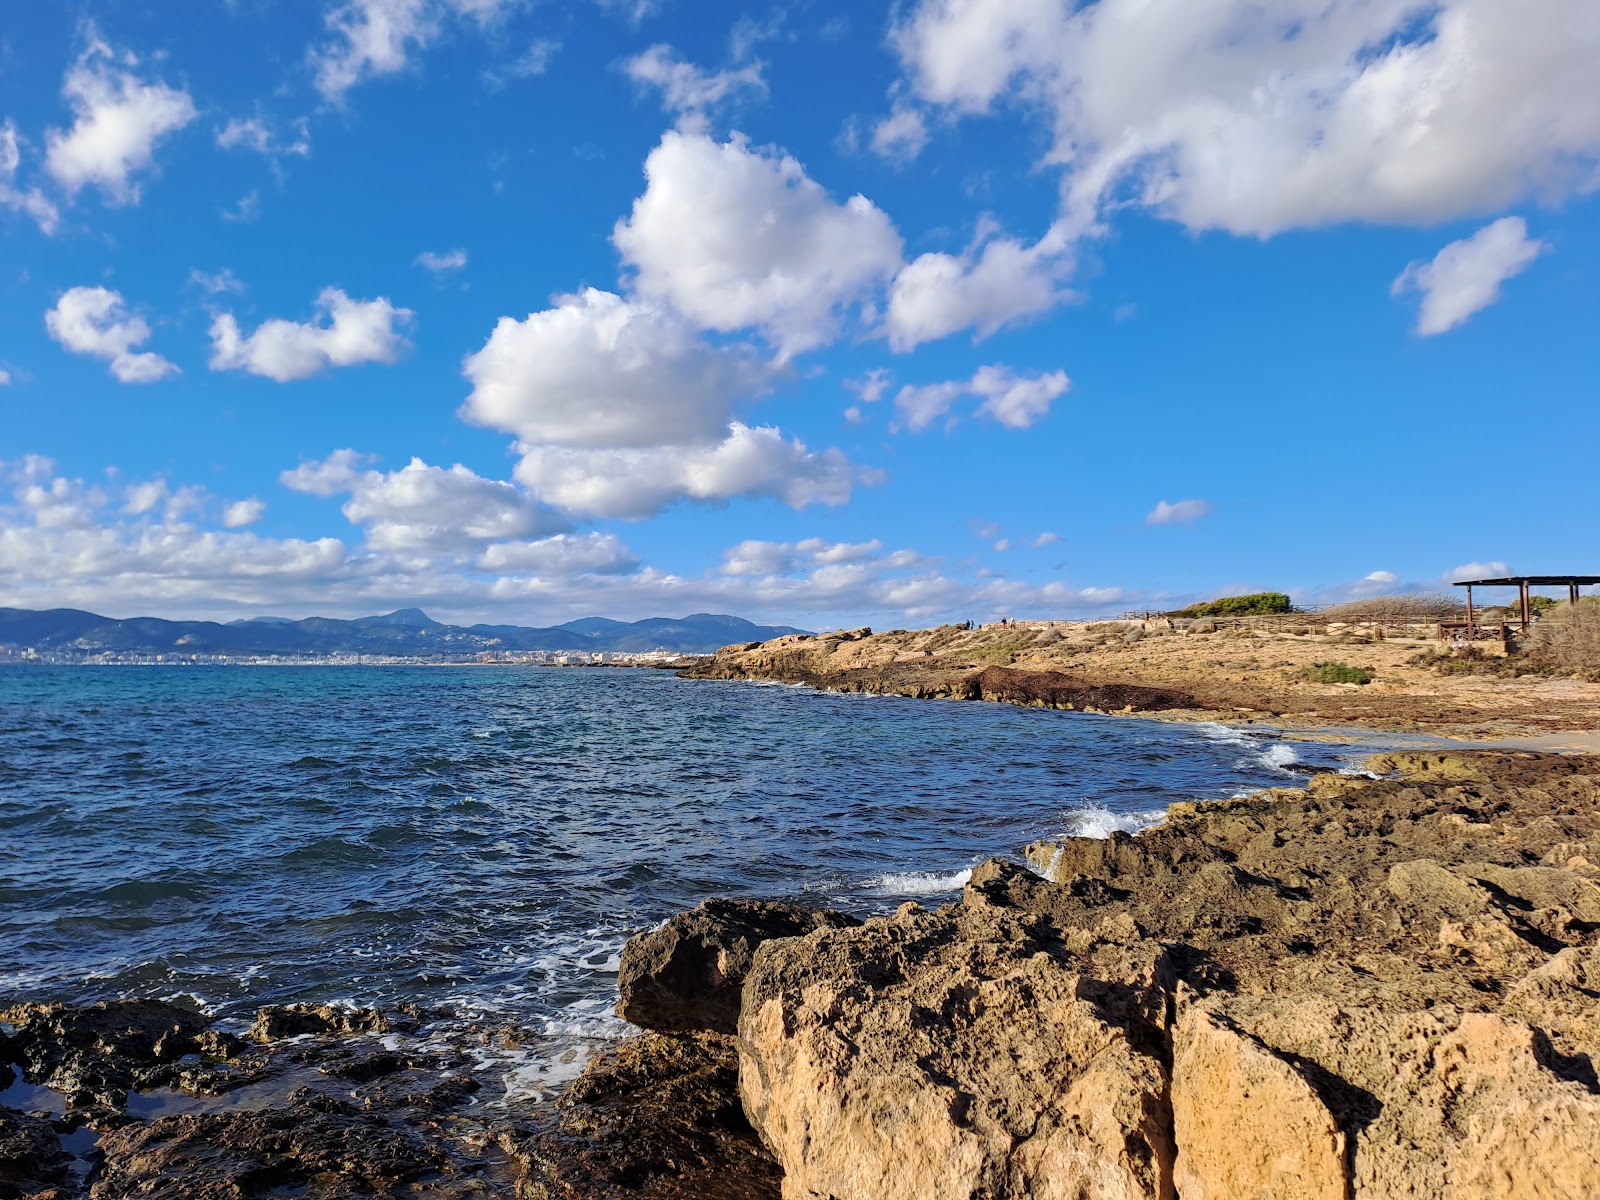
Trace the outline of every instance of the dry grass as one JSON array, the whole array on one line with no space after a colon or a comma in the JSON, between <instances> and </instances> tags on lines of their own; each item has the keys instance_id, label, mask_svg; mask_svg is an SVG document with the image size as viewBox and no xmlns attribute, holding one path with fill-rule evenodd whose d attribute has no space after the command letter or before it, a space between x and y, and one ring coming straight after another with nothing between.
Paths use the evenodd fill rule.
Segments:
<instances>
[{"instance_id":1,"label":"dry grass","mask_svg":"<svg viewBox=\"0 0 1600 1200\"><path fill-rule=\"evenodd\" d=\"M1443 594L1413 593L1364 599L1328 608L1317 614L1318 619L1330 622L1360 623L1364 622L1407 623L1429 622L1464 617L1466 607L1457 597Z\"/></svg>"},{"instance_id":2,"label":"dry grass","mask_svg":"<svg viewBox=\"0 0 1600 1200\"><path fill-rule=\"evenodd\" d=\"M1546 673L1573 675L1600 682L1600 597L1584 597L1575 606L1564 604L1548 611L1530 631L1522 657L1526 664Z\"/></svg>"}]
</instances>

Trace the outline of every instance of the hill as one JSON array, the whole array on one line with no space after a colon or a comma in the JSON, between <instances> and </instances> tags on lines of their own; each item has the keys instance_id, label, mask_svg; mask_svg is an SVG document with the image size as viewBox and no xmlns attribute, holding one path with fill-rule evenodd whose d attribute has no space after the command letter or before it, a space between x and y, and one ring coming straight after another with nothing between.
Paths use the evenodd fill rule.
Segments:
<instances>
[{"instance_id":1,"label":"hill","mask_svg":"<svg viewBox=\"0 0 1600 1200\"><path fill-rule=\"evenodd\" d=\"M257 617L233 622L176 621L150 617L115 619L73 609L35 610L0 608L0 647L10 651L77 655L170 653L227 656L271 656L372 655L429 658L468 658L487 652L557 651L634 653L661 650L684 654L704 654L734 643L757 641L803 632L789 627L762 626L734 616L700 613L678 618L651 618L629 623L589 617L548 628L480 624L465 628L437 622L416 608L354 619Z\"/></svg>"}]
</instances>

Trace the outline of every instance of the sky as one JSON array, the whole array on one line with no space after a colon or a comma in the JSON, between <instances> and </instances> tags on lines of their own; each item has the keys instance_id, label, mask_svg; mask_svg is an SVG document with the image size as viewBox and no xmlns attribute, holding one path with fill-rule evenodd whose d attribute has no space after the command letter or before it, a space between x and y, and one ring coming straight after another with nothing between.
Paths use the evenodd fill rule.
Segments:
<instances>
[{"instance_id":1,"label":"sky","mask_svg":"<svg viewBox=\"0 0 1600 1200\"><path fill-rule=\"evenodd\" d=\"M711 610L812 628L1110 614L1265 588L1324 603L1496 573L1600 572L1600 71L1600 3L1569 0L932 0L726 4L687 0L239 0L182 6L145 0L0 0L0 607L81 607L114 616L359 615L418 605L438 619L544 625L593 614L625 619Z\"/></svg>"}]
</instances>

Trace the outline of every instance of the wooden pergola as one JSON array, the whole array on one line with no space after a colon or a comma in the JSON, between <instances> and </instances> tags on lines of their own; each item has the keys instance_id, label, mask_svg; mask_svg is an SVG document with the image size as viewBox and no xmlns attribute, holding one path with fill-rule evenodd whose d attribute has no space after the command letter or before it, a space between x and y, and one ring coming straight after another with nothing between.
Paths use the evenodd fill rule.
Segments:
<instances>
[{"instance_id":1,"label":"wooden pergola","mask_svg":"<svg viewBox=\"0 0 1600 1200\"><path fill-rule=\"evenodd\" d=\"M1570 603L1577 604L1581 587L1600 585L1600 575L1531 575L1457 581L1454 585L1466 588L1467 622L1468 638L1472 637L1475 631L1473 588L1487 586L1518 587L1520 596L1521 625L1525 631L1531 622L1531 588L1567 586Z\"/></svg>"}]
</instances>

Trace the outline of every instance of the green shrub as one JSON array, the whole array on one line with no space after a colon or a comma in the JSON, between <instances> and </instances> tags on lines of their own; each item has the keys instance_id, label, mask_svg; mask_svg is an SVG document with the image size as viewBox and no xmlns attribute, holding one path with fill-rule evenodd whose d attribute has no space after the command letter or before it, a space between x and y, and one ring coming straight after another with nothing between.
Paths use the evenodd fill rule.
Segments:
<instances>
[{"instance_id":1,"label":"green shrub","mask_svg":"<svg viewBox=\"0 0 1600 1200\"><path fill-rule=\"evenodd\" d=\"M1284 593L1264 592L1241 596L1224 597L1165 614L1170 617L1184 618L1219 617L1282 614L1292 612L1291 599Z\"/></svg>"},{"instance_id":2,"label":"green shrub","mask_svg":"<svg viewBox=\"0 0 1600 1200\"><path fill-rule=\"evenodd\" d=\"M1303 670L1305 677L1312 681L1322 683L1352 683L1362 685L1372 683L1375 674L1368 668L1351 666L1342 662L1330 661L1316 664Z\"/></svg>"}]
</instances>

